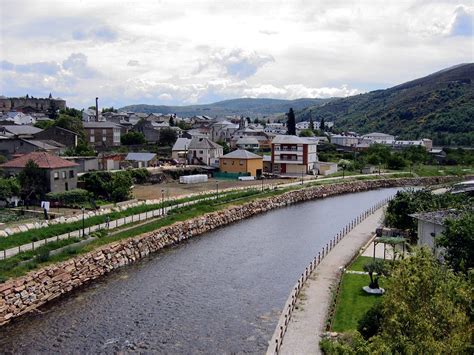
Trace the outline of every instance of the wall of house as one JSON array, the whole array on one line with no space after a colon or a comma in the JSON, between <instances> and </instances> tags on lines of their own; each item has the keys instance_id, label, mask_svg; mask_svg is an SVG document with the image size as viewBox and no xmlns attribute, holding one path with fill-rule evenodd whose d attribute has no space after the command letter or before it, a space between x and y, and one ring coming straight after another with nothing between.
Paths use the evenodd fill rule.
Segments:
<instances>
[{"instance_id":1,"label":"wall of house","mask_svg":"<svg viewBox=\"0 0 474 355\"><path fill-rule=\"evenodd\" d=\"M300 202L335 195L369 190L379 188L399 186L410 186L453 181L455 177L394 179L367 181L360 181L331 185L313 187L289 192L276 196L247 203L204 215L131 238L111 243L86 254L78 256L67 261L47 266L39 270L33 271L24 276L9 280L0 285L0 325L6 324L12 320L36 309L42 305L110 272L125 265L133 263L156 251L223 226L270 210Z\"/></svg>"},{"instance_id":2,"label":"wall of house","mask_svg":"<svg viewBox=\"0 0 474 355\"><path fill-rule=\"evenodd\" d=\"M78 139L76 134L60 129L56 127L51 127L36 134L35 133L35 138L43 140L53 140L62 144L68 147L73 147L77 146L77 141Z\"/></svg>"},{"instance_id":3,"label":"wall of house","mask_svg":"<svg viewBox=\"0 0 474 355\"><path fill-rule=\"evenodd\" d=\"M67 168L57 169L53 169L47 170L47 177L50 187L50 191L54 193L58 192L62 192L66 191L66 183L67 185L67 190L77 189L77 179L78 167L69 167ZM55 174L57 174L57 178L55 178ZM71 171L73 176L71 178Z\"/></svg>"},{"instance_id":4,"label":"wall of house","mask_svg":"<svg viewBox=\"0 0 474 355\"><path fill-rule=\"evenodd\" d=\"M445 230L444 226L429 222L418 220L418 226L417 231L418 239L417 244L420 246L426 246L435 252L436 248L435 243L435 238L439 236ZM434 236L430 234L434 232Z\"/></svg>"},{"instance_id":5,"label":"wall of house","mask_svg":"<svg viewBox=\"0 0 474 355\"><path fill-rule=\"evenodd\" d=\"M257 169L263 170L263 163L262 159L245 159L223 158L221 156L219 163L220 171L228 173L249 173L253 176L257 176Z\"/></svg>"}]
</instances>

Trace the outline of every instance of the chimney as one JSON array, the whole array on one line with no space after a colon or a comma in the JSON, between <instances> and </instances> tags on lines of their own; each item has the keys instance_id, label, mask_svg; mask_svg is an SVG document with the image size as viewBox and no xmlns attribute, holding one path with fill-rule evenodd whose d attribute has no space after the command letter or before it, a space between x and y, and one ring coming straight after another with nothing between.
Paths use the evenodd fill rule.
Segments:
<instances>
[{"instance_id":1,"label":"chimney","mask_svg":"<svg viewBox=\"0 0 474 355\"><path fill-rule=\"evenodd\" d=\"M99 117L98 102L98 97L96 97L96 106L95 104L96 108L95 106L96 114L96 120L97 122L99 121Z\"/></svg>"}]
</instances>

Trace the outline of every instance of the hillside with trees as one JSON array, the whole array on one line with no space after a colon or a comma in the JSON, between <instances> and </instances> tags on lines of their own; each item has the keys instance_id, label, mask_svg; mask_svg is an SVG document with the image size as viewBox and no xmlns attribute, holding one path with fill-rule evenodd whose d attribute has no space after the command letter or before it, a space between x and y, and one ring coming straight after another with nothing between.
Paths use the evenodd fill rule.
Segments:
<instances>
[{"instance_id":1,"label":"hillside with trees","mask_svg":"<svg viewBox=\"0 0 474 355\"><path fill-rule=\"evenodd\" d=\"M338 129L366 133L377 131L395 135L402 139L432 138L435 144L455 146L474 146L474 64L470 63L448 68L425 77L402 84L385 90L380 90L345 98L332 100L322 105L307 108L297 113L297 121L309 120L311 118L315 121L334 121Z\"/></svg>"},{"instance_id":2,"label":"hillside with trees","mask_svg":"<svg viewBox=\"0 0 474 355\"><path fill-rule=\"evenodd\" d=\"M234 115L241 115L253 117L260 117L268 115L280 114L288 112L289 106L296 110L302 110L310 106L317 106L329 101L329 99L305 98L293 100L270 99L264 98L260 99L256 98L241 98L237 99L227 100L210 104L182 106L148 105L142 104L125 106L119 110L126 111L150 113L175 114L181 116L204 115L213 117L217 116Z\"/></svg>"}]
</instances>

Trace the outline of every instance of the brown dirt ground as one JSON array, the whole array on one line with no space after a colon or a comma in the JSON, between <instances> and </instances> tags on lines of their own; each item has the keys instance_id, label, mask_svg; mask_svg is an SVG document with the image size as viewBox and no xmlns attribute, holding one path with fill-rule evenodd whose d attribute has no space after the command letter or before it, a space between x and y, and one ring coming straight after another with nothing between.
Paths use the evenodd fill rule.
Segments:
<instances>
[{"instance_id":1,"label":"brown dirt ground","mask_svg":"<svg viewBox=\"0 0 474 355\"><path fill-rule=\"evenodd\" d=\"M165 197L175 197L205 191L216 191L216 182L218 182L219 190L229 188L242 187L255 185L260 187L262 183L261 180L249 181L223 180L209 179L209 181L205 183L189 184L181 184L175 181L160 184L148 185L135 185L133 192L134 197L138 199L157 199L161 198L161 190L165 189ZM292 182L295 179L274 179L270 180L264 180L264 186L273 185Z\"/></svg>"}]
</instances>

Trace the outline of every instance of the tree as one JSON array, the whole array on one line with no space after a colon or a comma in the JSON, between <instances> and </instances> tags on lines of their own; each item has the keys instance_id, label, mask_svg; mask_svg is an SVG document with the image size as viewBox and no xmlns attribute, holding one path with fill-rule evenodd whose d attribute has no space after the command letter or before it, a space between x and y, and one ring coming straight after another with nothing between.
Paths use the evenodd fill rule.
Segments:
<instances>
[{"instance_id":1,"label":"tree","mask_svg":"<svg viewBox=\"0 0 474 355\"><path fill-rule=\"evenodd\" d=\"M306 130L302 130L299 134L300 137L313 137L314 135L313 131L310 129L304 129Z\"/></svg>"},{"instance_id":2,"label":"tree","mask_svg":"<svg viewBox=\"0 0 474 355\"><path fill-rule=\"evenodd\" d=\"M438 245L445 248L445 258L449 265L456 271L461 271L465 273L474 267L474 214L470 211L463 213L460 218L455 220L449 219L445 221L445 230L437 240Z\"/></svg>"},{"instance_id":3,"label":"tree","mask_svg":"<svg viewBox=\"0 0 474 355\"><path fill-rule=\"evenodd\" d=\"M398 170L406 166L407 164L406 162L401 155L397 153L394 153L390 155L387 161L387 166L389 169L393 169Z\"/></svg>"},{"instance_id":4,"label":"tree","mask_svg":"<svg viewBox=\"0 0 474 355\"><path fill-rule=\"evenodd\" d=\"M44 170L39 168L39 167L33 160L29 160L26 164L24 169L20 172L18 176L18 180L20 185L20 194L23 199L27 201L32 200L40 200L44 196L47 191L47 187L48 185L46 175Z\"/></svg>"},{"instance_id":5,"label":"tree","mask_svg":"<svg viewBox=\"0 0 474 355\"><path fill-rule=\"evenodd\" d=\"M471 353L472 327L469 316L472 299L473 286L465 279L440 265L428 249L422 248L413 252L409 257L399 262L391 272L391 276L387 281L387 291L382 300L382 310L381 332L371 339L370 347L378 353L421 354L456 354Z\"/></svg>"},{"instance_id":6,"label":"tree","mask_svg":"<svg viewBox=\"0 0 474 355\"><path fill-rule=\"evenodd\" d=\"M228 144L224 141L218 141L217 144L221 145L223 148L223 153L224 155L230 152L230 148Z\"/></svg>"},{"instance_id":7,"label":"tree","mask_svg":"<svg viewBox=\"0 0 474 355\"><path fill-rule=\"evenodd\" d=\"M159 143L157 143L161 146L171 146L176 142L177 138L177 134L175 130L170 128L163 128L160 130L159 139Z\"/></svg>"},{"instance_id":8,"label":"tree","mask_svg":"<svg viewBox=\"0 0 474 355\"><path fill-rule=\"evenodd\" d=\"M84 185L85 189L93 194L95 198L102 198L116 202L122 201L130 198L131 189L133 182L132 176L127 170L114 173L106 172L96 172L85 174L83 178L84 180Z\"/></svg>"},{"instance_id":9,"label":"tree","mask_svg":"<svg viewBox=\"0 0 474 355\"><path fill-rule=\"evenodd\" d=\"M173 115L170 115L169 122L169 126L171 127L175 126L175 123Z\"/></svg>"},{"instance_id":10,"label":"tree","mask_svg":"<svg viewBox=\"0 0 474 355\"><path fill-rule=\"evenodd\" d=\"M290 108L288 113L287 114L287 126L288 135L296 135L296 125L295 116L294 112L292 108Z\"/></svg>"},{"instance_id":11,"label":"tree","mask_svg":"<svg viewBox=\"0 0 474 355\"><path fill-rule=\"evenodd\" d=\"M114 113L115 111L115 113L119 111L116 108L115 110L113 106L109 107L111 108L105 108L107 107L102 108L102 113L110 112ZM95 110L95 107L94 108Z\"/></svg>"},{"instance_id":12,"label":"tree","mask_svg":"<svg viewBox=\"0 0 474 355\"><path fill-rule=\"evenodd\" d=\"M5 201L9 198L13 197L14 196L18 196L20 192L20 185L17 179L13 178L0 178L0 201Z\"/></svg>"},{"instance_id":13,"label":"tree","mask_svg":"<svg viewBox=\"0 0 474 355\"><path fill-rule=\"evenodd\" d=\"M37 121L33 126L44 130L53 126L54 126L55 122L56 121L48 120L45 120L41 121Z\"/></svg>"},{"instance_id":14,"label":"tree","mask_svg":"<svg viewBox=\"0 0 474 355\"><path fill-rule=\"evenodd\" d=\"M131 131L121 136L121 143L124 145L138 145L146 143L146 141L145 136L141 133L139 132Z\"/></svg>"},{"instance_id":15,"label":"tree","mask_svg":"<svg viewBox=\"0 0 474 355\"><path fill-rule=\"evenodd\" d=\"M110 184L107 189L108 192L111 198L114 202L118 202L126 200L130 198L131 194L131 188L133 184L132 175L128 172L122 172L113 174Z\"/></svg>"},{"instance_id":16,"label":"tree","mask_svg":"<svg viewBox=\"0 0 474 355\"><path fill-rule=\"evenodd\" d=\"M379 287L379 278L386 273L386 270L384 261L380 260L379 258L368 263L363 266L363 270L369 274L370 279L370 283L369 287L372 289L378 289ZM374 277L373 275L375 272L376 276Z\"/></svg>"},{"instance_id":17,"label":"tree","mask_svg":"<svg viewBox=\"0 0 474 355\"><path fill-rule=\"evenodd\" d=\"M309 124L309 128L313 133L315 129L313 119L314 118L310 117Z\"/></svg>"},{"instance_id":18,"label":"tree","mask_svg":"<svg viewBox=\"0 0 474 355\"><path fill-rule=\"evenodd\" d=\"M68 114L60 114L58 119L56 120L55 125L62 128L72 131L78 134L80 140L84 142L85 140L85 130L84 130L82 121L81 117L73 116L72 116Z\"/></svg>"},{"instance_id":19,"label":"tree","mask_svg":"<svg viewBox=\"0 0 474 355\"><path fill-rule=\"evenodd\" d=\"M345 176L345 170L348 169L351 163L347 160L345 159L341 159L340 161L339 159L338 165L342 168L343 172L343 179Z\"/></svg>"},{"instance_id":20,"label":"tree","mask_svg":"<svg viewBox=\"0 0 474 355\"><path fill-rule=\"evenodd\" d=\"M325 125L325 123L324 116L321 120L319 129L324 132L326 128Z\"/></svg>"}]
</instances>

